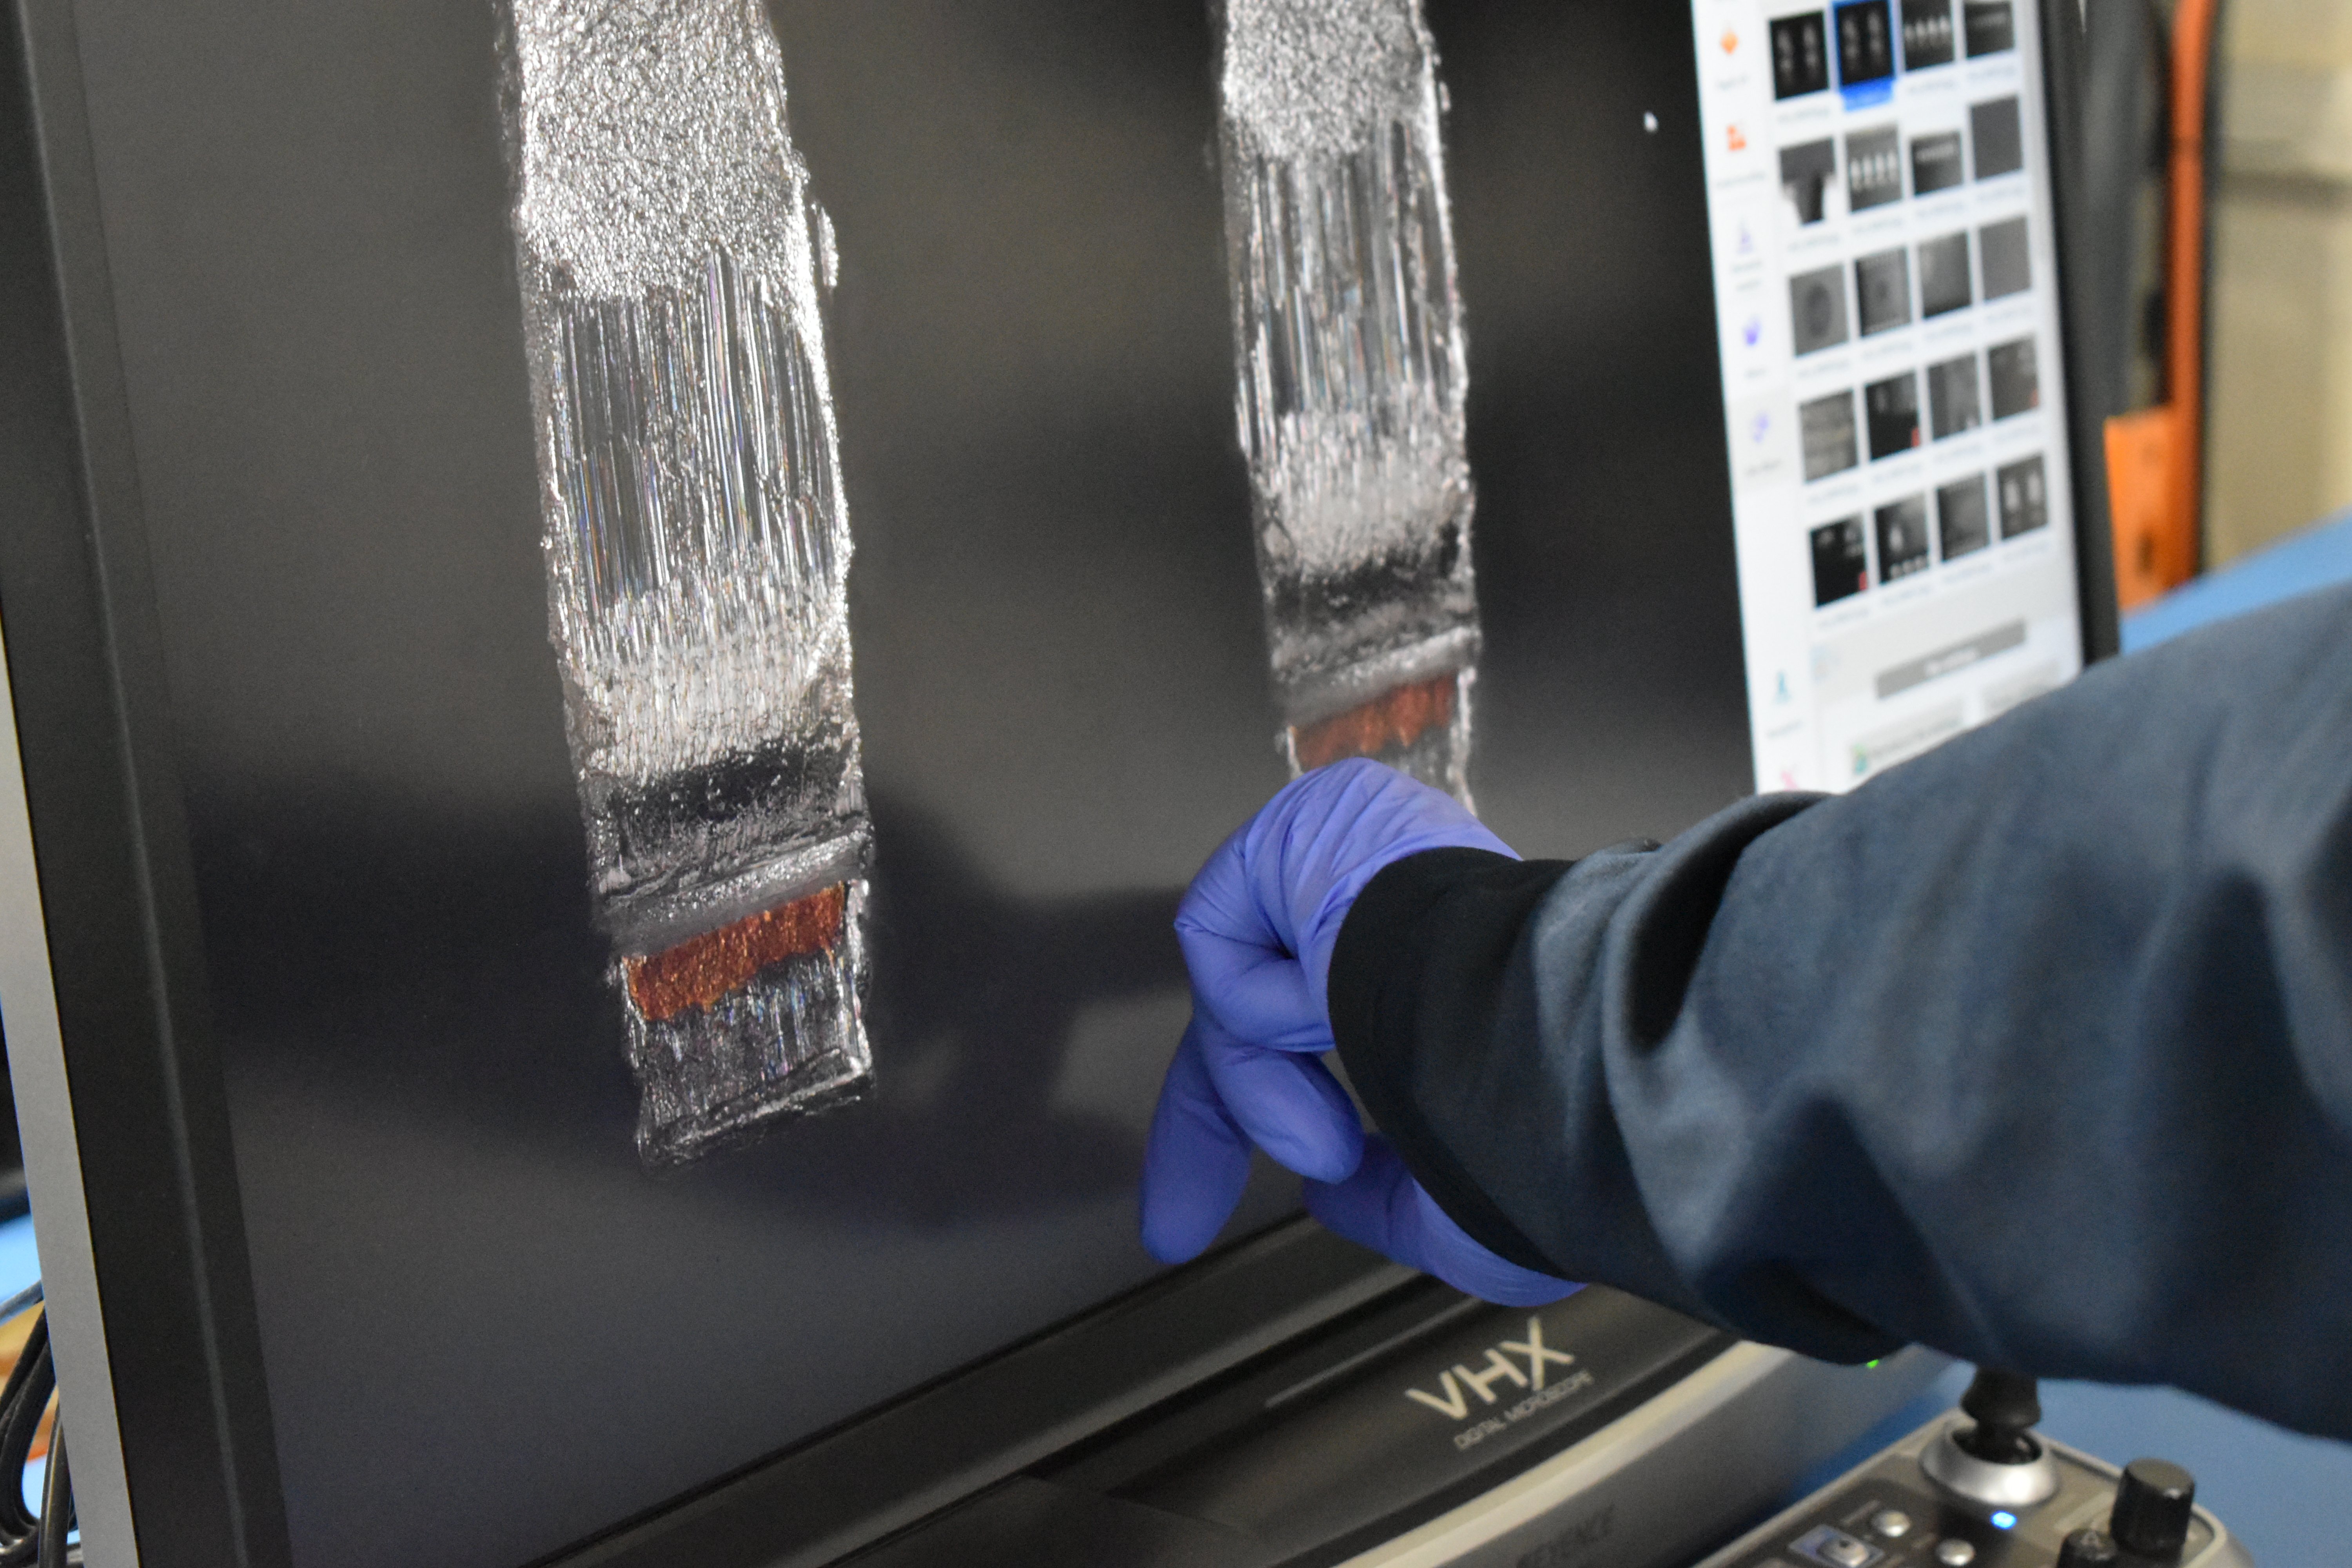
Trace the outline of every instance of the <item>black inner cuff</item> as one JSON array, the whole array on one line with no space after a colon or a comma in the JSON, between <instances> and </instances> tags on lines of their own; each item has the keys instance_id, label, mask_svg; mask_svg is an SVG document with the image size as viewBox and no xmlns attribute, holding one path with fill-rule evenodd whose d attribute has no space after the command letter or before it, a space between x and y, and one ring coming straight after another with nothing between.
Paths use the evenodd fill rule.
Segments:
<instances>
[{"instance_id":1,"label":"black inner cuff","mask_svg":"<svg viewBox=\"0 0 2352 1568\"><path fill-rule=\"evenodd\" d=\"M1339 1054L1356 1090L1411 1171L1444 1211L1475 1240L1519 1267L1555 1275L1560 1272L1475 1183L1420 1112L1414 1091L1417 1065L1476 1048L1485 1038L1507 964L1534 910L1570 866L1561 861L1526 862L1484 850L1448 847L1414 855L1383 868L1360 895L1342 925L1328 984L1327 1002Z\"/></svg>"}]
</instances>

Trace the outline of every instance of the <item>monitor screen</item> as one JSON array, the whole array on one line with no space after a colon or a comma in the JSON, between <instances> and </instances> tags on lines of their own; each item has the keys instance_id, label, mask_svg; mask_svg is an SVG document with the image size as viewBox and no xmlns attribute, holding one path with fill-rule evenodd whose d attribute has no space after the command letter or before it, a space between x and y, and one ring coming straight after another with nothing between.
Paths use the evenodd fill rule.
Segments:
<instances>
[{"instance_id":1,"label":"monitor screen","mask_svg":"<svg viewBox=\"0 0 2352 1568\"><path fill-rule=\"evenodd\" d=\"M2074 670L2069 516L2032 27L1946 18L1948 67L1882 4L1786 19L1729 0L1428 0L1423 38L1409 0L1151 3L772 0L749 55L604 63L656 117L741 67L765 163L640 136L702 174L631 221L673 238L733 179L790 227L730 229L742 249L605 308L646 254L530 206L534 172L600 180L604 154L509 161L509 117L536 92L492 6L137 9L88 0L76 45L128 439L99 455L152 583L157 765L173 795L195 973L173 998L220 1058L246 1249L253 1317L296 1568L512 1568L558 1555L821 1439L1163 1277L1136 1241L1134 1188L1150 1109L1189 1006L1170 917L1192 872L1296 768L1349 750L1382 753L1465 795L1523 853L1559 857L1680 830L1766 784L1846 782ZM1332 374L1369 376L1346 267L1358 269L1405 349L1360 387L1417 465L1372 556L1281 543L1317 474L1265 457L1328 413ZM759 604L662 599L674 462L751 483L732 511L829 641L772 685L724 679ZM822 1047L744 1072L822 1070L807 1115L719 1128L654 1058L774 973L757 1003ZM1386 119L1255 100L1237 132L1220 24L1296 14L1310 43L1342 12L1402 64L1349 76ZM637 850L703 834L790 868L663 908ZM1235 304L1236 260L1309 249L1297 192L1319 193L1320 292ZM798 771L789 701L822 688L832 772ZM1297 609L1390 594L1329 658ZM1265 1169L1230 1235L1290 1223L1296 1184ZM9 660L21 709L45 668L12 577ZM547 521L598 510L644 526L574 555ZM808 855L768 822L834 824L846 850ZM537 37L562 75L601 45L562 28ZM761 13L615 1L614 18ZM709 725L627 727L718 694ZM1250 58L1311 94L1285 37Z\"/></svg>"},{"instance_id":2,"label":"monitor screen","mask_svg":"<svg viewBox=\"0 0 2352 1568\"><path fill-rule=\"evenodd\" d=\"M2074 676L2083 661L2039 0L1858 0L1805 6L1768 0L1693 0L1755 764L1759 788L1844 789Z\"/></svg>"}]
</instances>

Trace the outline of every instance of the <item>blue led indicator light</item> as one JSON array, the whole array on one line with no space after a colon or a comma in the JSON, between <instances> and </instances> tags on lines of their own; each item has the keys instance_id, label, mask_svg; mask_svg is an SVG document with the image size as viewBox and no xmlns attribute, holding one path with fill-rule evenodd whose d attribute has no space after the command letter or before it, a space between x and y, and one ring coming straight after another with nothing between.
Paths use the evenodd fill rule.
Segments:
<instances>
[{"instance_id":1,"label":"blue led indicator light","mask_svg":"<svg viewBox=\"0 0 2352 1568\"><path fill-rule=\"evenodd\" d=\"M2019 1522L2018 1516L2007 1510L1997 1510L1990 1515L1990 1522L1996 1528L2004 1531L2012 1530Z\"/></svg>"}]
</instances>

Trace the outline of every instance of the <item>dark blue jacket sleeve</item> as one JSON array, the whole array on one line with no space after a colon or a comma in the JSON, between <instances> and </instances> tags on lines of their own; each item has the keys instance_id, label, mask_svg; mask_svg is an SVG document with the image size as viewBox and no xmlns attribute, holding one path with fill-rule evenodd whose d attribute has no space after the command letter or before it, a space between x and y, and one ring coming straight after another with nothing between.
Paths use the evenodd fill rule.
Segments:
<instances>
[{"instance_id":1,"label":"dark blue jacket sleeve","mask_svg":"<svg viewBox=\"0 0 2352 1568\"><path fill-rule=\"evenodd\" d=\"M1494 1249L1549 1272L1614 1284L1763 1340L1832 1359L1866 1359L1908 1341L2040 1375L2174 1384L2303 1430L2352 1438L2352 592L2317 594L2114 664L1838 798L1765 795L1737 805L1666 847L1609 850L1569 868L1447 850L1399 862L1366 889L1343 929L1328 993L1350 1080L1442 1206Z\"/></svg>"}]
</instances>

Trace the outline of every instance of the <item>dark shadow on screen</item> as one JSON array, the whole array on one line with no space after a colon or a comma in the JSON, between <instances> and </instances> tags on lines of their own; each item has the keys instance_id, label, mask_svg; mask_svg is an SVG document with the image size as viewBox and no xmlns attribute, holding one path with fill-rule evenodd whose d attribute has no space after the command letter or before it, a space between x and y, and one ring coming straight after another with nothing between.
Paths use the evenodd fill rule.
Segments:
<instances>
[{"instance_id":1,"label":"dark shadow on screen","mask_svg":"<svg viewBox=\"0 0 2352 1568\"><path fill-rule=\"evenodd\" d=\"M1185 970L1171 927L1181 889L1112 891L1066 900L1023 900L988 883L935 820L884 796L872 802L877 842L874 911L874 986L868 1014L879 1088L871 1103L782 1130L741 1158L748 1180L771 1176L844 1216L867 1213L940 1226L968 1215L1131 1189L1139 1165L1148 1099L1129 1109L1130 1121L1055 1104L1082 1015L1101 1004L1181 994ZM1153 1084L1177 1040L1151 1030L1109 1047L1148 1058L1139 1079Z\"/></svg>"},{"instance_id":2,"label":"dark shadow on screen","mask_svg":"<svg viewBox=\"0 0 2352 1568\"><path fill-rule=\"evenodd\" d=\"M279 1076L380 1128L415 1127L419 1159L457 1139L559 1163L635 1172L635 1089L625 1066L621 1004L605 979L606 948L590 924L577 824L550 815L444 816L320 792L299 799L197 811L214 1013L233 1069ZM869 1101L779 1128L763 1140L652 1181L702 1188L730 1199L927 1226L1131 1189L1150 1095L1175 1037L1153 1026L1100 1046L1136 1054L1137 1103L1118 1114L1055 1104L1081 1015L1101 1004L1165 995L1181 1019L1182 962L1171 928L1176 889L1028 900L989 884L936 821L888 799L877 802L871 1028L879 1083Z\"/></svg>"}]
</instances>

